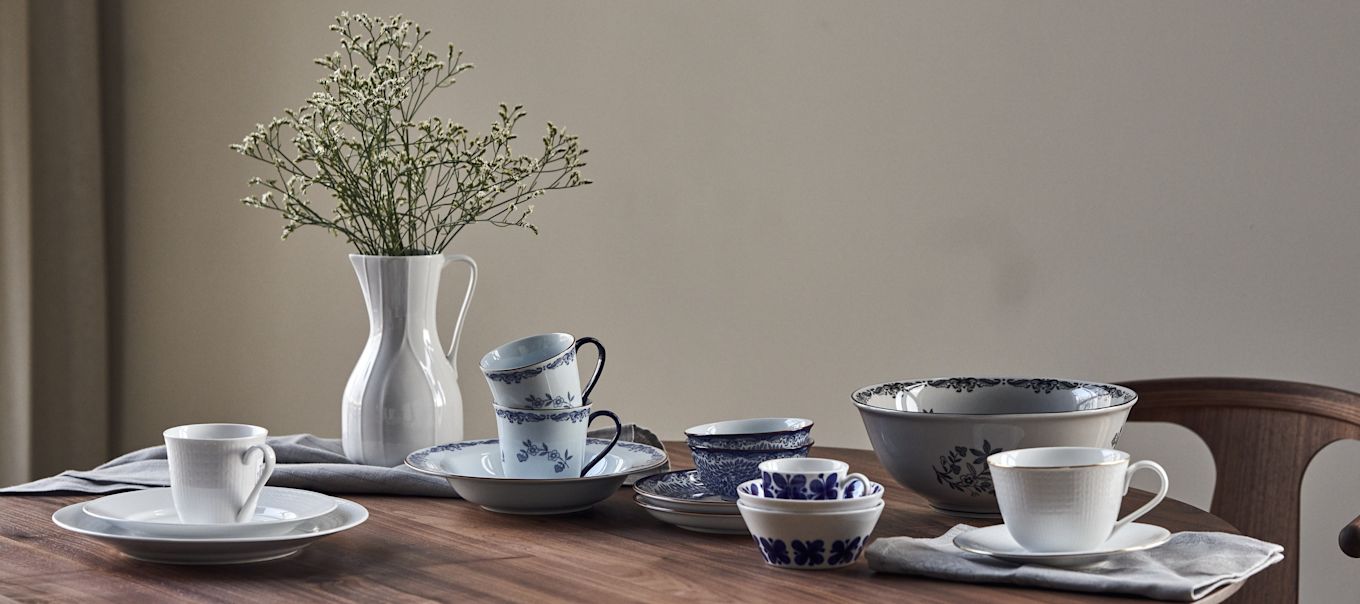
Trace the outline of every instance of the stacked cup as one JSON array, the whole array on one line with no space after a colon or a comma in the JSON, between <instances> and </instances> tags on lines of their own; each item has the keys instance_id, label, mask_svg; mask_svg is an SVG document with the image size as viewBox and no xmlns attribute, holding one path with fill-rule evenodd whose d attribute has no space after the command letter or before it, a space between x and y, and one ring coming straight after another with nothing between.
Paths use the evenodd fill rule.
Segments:
<instances>
[{"instance_id":1,"label":"stacked cup","mask_svg":"<svg viewBox=\"0 0 1360 604\"><path fill-rule=\"evenodd\" d=\"M588 397L601 375L605 359L605 349L596 338L585 337L578 339L567 333L550 333L521 338L498 347L482 357L480 365L492 393L498 431L503 475L510 478L574 478L586 475L616 444L621 433L621 422L614 413L606 410L592 410ZM600 416L608 417L615 424L615 433L607 446L587 462L583 463L589 422ZM593 374L582 390L577 367L577 351L586 344L593 345L599 353Z\"/></svg>"},{"instance_id":2,"label":"stacked cup","mask_svg":"<svg viewBox=\"0 0 1360 604\"><path fill-rule=\"evenodd\" d=\"M738 508L766 563L776 567L818 570L848 566L857 560L884 508L882 485L869 480L861 474L850 474L848 464L839 460L816 458L792 458L767 461L759 465L761 477L740 484Z\"/></svg>"}]
</instances>

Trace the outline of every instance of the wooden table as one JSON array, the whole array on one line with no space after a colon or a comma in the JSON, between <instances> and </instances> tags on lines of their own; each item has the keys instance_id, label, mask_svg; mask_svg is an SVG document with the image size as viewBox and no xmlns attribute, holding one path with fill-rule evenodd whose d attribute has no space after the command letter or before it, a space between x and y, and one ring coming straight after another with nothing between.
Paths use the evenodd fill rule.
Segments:
<instances>
[{"instance_id":1,"label":"wooden table","mask_svg":"<svg viewBox=\"0 0 1360 604\"><path fill-rule=\"evenodd\" d=\"M839 571L803 572L770 568L763 563L749 537L705 535L684 531L656 521L632 502L633 491L626 488L590 511L555 518L493 514L461 500L368 496L350 497L370 509L370 520L355 529L320 541L290 559L249 565L217 567L169 566L134 561L93 540L58 528L49 519L53 511L90 496L0 496L0 598L27 601L91 599L145 603L161 601L217 601L248 604L277 601L374 602L432 601L724 601L821 600L841 602L1022 603L1150 602L1149 600L948 582L871 572L863 560ZM937 536L956 523L991 524L986 521L954 519L931 511L922 499L893 482L869 451L817 447L816 455L842 459L887 487L887 506L873 536ZM1145 520L1175 530L1237 531L1220 518L1169 498ZM689 467L689 453L682 444L671 443L667 445L675 467ZM1221 602L1237 589L1233 585L1200 601ZM1130 506L1147 500L1145 492L1129 496Z\"/></svg>"}]
</instances>

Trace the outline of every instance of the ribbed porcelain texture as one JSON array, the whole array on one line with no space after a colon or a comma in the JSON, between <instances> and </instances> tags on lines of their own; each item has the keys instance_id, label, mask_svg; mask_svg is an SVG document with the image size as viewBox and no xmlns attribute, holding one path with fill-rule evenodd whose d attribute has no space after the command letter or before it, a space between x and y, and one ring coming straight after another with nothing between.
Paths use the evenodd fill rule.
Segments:
<instances>
[{"instance_id":1,"label":"ribbed porcelain texture","mask_svg":"<svg viewBox=\"0 0 1360 604\"><path fill-rule=\"evenodd\" d=\"M1032 552L1071 552L1096 548L1108 538L1116 521L1123 495L1128 460L1117 463L1068 469L1046 468L1006 468L992 465L991 471L1002 516L1009 531L1016 542Z\"/></svg>"},{"instance_id":2,"label":"ribbed porcelain texture","mask_svg":"<svg viewBox=\"0 0 1360 604\"><path fill-rule=\"evenodd\" d=\"M476 267L467 256L428 256L394 257L350 255L368 308L370 327L368 339L343 393L342 442L346 456L358 463L391 467L401 465L410 452L441 443L463 440L463 407L454 366L463 318L475 285ZM441 272L447 264L457 261L473 266L472 277L453 335L453 344L446 355L442 347L436 321L436 304Z\"/></svg>"},{"instance_id":3,"label":"ribbed porcelain texture","mask_svg":"<svg viewBox=\"0 0 1360 604\"><path fill-rule=\"evenodd\" d=\"M260 428L258 434L233 438L196 438L193 432L180 436L165 435L173 503L181 521L188 523L236 523L240 511L249 503L250 510L239 520L247 523L254 514L254 501L248 501L266 467L265 455L258 451L246 456L247 451L258 445L264 445L267 433Z\"/></svg>"}]
</instances>

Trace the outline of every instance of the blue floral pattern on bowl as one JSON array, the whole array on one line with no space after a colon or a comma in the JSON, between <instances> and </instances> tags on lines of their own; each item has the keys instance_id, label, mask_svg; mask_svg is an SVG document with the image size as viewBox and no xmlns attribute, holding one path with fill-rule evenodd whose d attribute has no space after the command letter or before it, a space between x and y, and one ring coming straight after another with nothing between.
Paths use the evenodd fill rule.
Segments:
<instances>
[{"instance_id":1,"label":"blue floral pattern on bowl","mask_svg":"<svg viewBox=\"0 0 1360 604\"><path fill-rule=\"evenodd\" d=\"M818 539L807 540L793 539L786 543L783 539L752 536L765 563L775 566L789 566L803 568L832 568L846 566L856 561L868 539L868 535L835 540L828 546L824 540Z\"/></svg>"},{"instance_id":2,"label":"blue floral pattern on bowl","mask_svg":"<svg viewBox=\"0 0 1360 604\"><path fill-rule=\"evenodd\" d=\"M773 434L755 435L687 435L687 444L691 447L741 450L782 449L794 448L804 446L811 442L810 432L813 427L809 426L796 431Z\"/></svg>"},{"instance_id":3,"label":"blue floral pattern on bowl","mask_svg":"<svg viewBox=\"0 0 1360 604\"><path fill-rule=\"evenodd\" d=\"M761 477L759 464L765 461L776 459L806 457L812 443L797 448L778 450L732 450L697 448L691 450L700 480L713 491L729 499L736 499L738 484Z\"/></svg>"}]
</instances>

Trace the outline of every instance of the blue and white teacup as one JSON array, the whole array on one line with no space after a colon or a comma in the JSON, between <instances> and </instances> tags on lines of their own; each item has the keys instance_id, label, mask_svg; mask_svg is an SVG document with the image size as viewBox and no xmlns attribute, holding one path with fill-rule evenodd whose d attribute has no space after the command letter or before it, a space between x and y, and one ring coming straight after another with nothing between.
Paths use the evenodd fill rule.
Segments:
<instances>
[{"instance_id":1,"label":"blue and white teacup","mask_svg":"<svg viewBox=\"0 0 1360 604\"><path fill-rule=\"evenodd\" d=\"M503 475L510 478L574 478L583 476L617 444L621 434L621 423L617 415L607 410L592 411L590 405L566 409L543 409L535 410L519 409L493 404L496 415ZM606 447L592 459L583 464L589 422L600 416L608 417L615 424L615 433Z\"/></svg>"},{"instance_id":2,"label":"blue and white teacup","mask_svg":"<svg viewBox=\"0 0 1360 604\"><path fill-rule=\"evenodd\" d=\"M588 397L601 375L605 360L605 349L599 341L590 337L577 338L565 333L552 333L526 337L502 345L487 353L479 363L492 393L494 403L505 407L521 409L567 409L588 405ZM596 365L592 376L582 389L577 367L577 351L586 344L594 345L598 352Z\"/></svg>"},{"instance_id":3,"label":"blue and white teacup","mask_svg":"<svg viewBox=\"0 0 1360 604\"><path fill-rule=\"evenodd\" d=\"M849 467L847 463L837 460L822 458L789 458L765 461L759 465L762 489L767 496L778 499L801 500L830 500L855 497L864 493L871 483L862 473L848 473Z\"/></svg>"}]
</instances>

